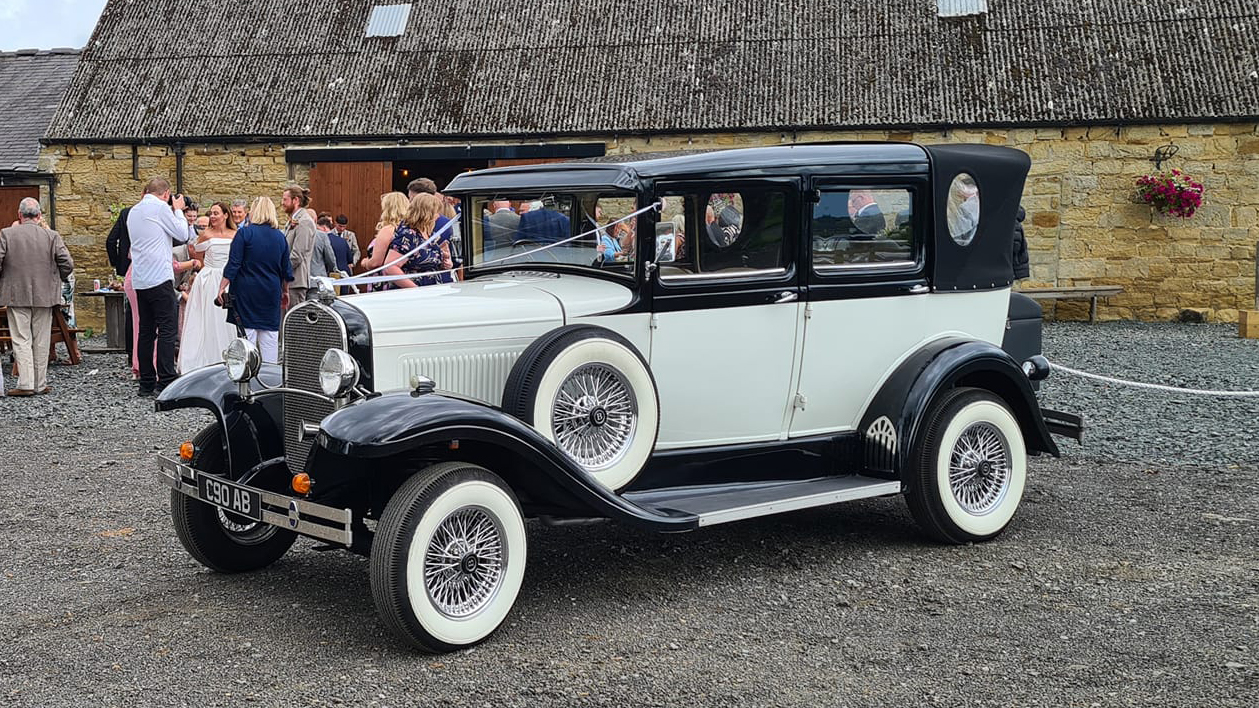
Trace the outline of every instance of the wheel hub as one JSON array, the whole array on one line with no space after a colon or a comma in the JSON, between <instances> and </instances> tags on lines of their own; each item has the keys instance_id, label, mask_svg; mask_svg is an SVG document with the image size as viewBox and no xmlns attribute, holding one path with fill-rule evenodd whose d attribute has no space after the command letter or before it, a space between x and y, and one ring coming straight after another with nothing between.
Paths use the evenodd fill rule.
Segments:
<instances>
[{"instance_id":1,"label":"wheel hub","mask_svg":"<svg viewBox=\"0 0 1259 708\"><path fill-rule=\"evenodd\" d=\"M592 472L608 468L616 464L625 454L634 436L638 418L637 403L630 384L620 372L607 364L592 363L578 367L563 380L557 390L552 409L552 432L557 445L585 469Z\"/></svg>"},{"instance_id":2,"label":"wheel hub","mask_svg":"<svg viewBox=\"0 0 1259 708\"><path fill-rule=\"evenodd\" d=\"M436 609L447 617L459 619L474 615L489 605L503 581L505 563L502 528L496 520L482 508L470 506L453 511L434 531L425 554L424 571L425 588Z\"/></svg>"},{"instance_id":3,"label":"wheel hub","mask_svg":"<svg viewBox=\"0 0 1259 708\"><path fill-rule=\"evenodd\" d=\"M966 512L977 516L988 513L998 506L1004 497L1011 481L1011 456L1008 444L1000 430L989 422L976 422L964 429L955 442L950 455L949 472L950 489L956 502Z\"/></svg>"}]
</instances>

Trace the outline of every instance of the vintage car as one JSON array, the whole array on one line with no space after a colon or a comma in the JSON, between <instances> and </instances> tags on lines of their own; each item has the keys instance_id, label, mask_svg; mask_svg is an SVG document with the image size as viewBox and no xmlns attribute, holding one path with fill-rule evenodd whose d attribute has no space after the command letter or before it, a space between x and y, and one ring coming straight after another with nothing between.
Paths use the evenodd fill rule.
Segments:
<instances>
[{"instance_id":1,"label":"vintage car","mask_svg":"<svg viewBox=\"0 0 1259 708\"><path fill-rule=\"evenodd\" d=\"M861 144L787 146L492 169L460 175L446 190L462 199L461 241L465 267L459 282L336 297L324 282L317 298L296 306L283 318L281 363L265 364L248 340L232 341L223 363L186 373L159 395L158 410L205 407L216 421L160 464L178 537L192 556L209 568L228 573L259 569L281 558L299 534L370 557L370 584L379 615L400 638L424 651L450 651L482 641L505 620L520 590L527 556L526 518L556 523L609 519L648 531L673 532L869 497L901 494L924 534L945 544L991 540L1011 523L1024 489L1028 454L1059 454L1051 433L1080 437L1080 418L1041 410L1032 385L1050 370L1039 351L1040 311L1011 320L1012 232L1030 159L1018 150L980 145Z\"/></svg>"}]
</instances>

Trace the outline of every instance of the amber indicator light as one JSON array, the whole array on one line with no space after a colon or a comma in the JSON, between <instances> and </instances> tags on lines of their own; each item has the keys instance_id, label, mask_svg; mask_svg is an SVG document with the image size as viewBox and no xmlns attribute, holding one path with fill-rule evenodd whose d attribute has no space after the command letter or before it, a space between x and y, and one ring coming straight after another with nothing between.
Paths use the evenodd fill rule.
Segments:
<instances>
[{"instance_id":1,"label":"amber indicator light","mask_svg":"<svg viewBox=\"0 0 1259 708\"><path fill-rule=\"evenodd\" d=\"M179 450L180 458L186 461L190 461L194 455L195 451L195 447L192 442L186 441L180 445Z\"/></svg>"},{"instance_id":2,"label":"amber indicator light","mask_svg":"<svg viewBox=\"0 0 1259 708\"><path fill-rule=\"evenodd\" d=\"M292 488L296 493L303 494L307 494L311 491L312 481L308 474L303 472L293 476L291 484Z\"/></svg>"}]
</instances>

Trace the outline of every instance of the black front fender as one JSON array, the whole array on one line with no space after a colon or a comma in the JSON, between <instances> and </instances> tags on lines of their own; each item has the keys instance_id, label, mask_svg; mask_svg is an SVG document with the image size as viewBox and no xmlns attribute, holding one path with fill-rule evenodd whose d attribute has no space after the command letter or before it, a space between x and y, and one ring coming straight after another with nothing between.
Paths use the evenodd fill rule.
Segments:
<instances>
[{"instance_id":1,"label":"black front fender","mask_svg":"<svg viewBox=\"0 0 1259 708\"><path fill-rule=\"evenodd\" d=\"M863 417L860 430L867 432L880 417L886 417L895 427L898 442L892 472L903 476L909 456L926 430L926 415L941 394L956 386L971 386L991 391L1007 403L1018 420L1028 451L1059 456L1059 451L1048 430L1029 380L1009 354L996 345L981 341L946 338L929 343L902 363L875 396Z\"/></svg>"},{"instance_id":2,"label":"black front fender","mask_svg":"<svg viewBox=\"0 0 1259 708\"><path fill-rule=\"evenodd\" d=\"M223 437L230 476L237 478L262 461L282 457L284 450L279 396L267 396L246 400L241 397L238 384L229 378L225 365L218 364L201 368L180 376L164 389L155 402L155 409L160 412L184 408L204 408L212 414L226 433ZM250 390L255 393L269 387L282 385L282 368L274 364L263 364L257 377L250 381Z\"/></svg>"},{"instance_id":3,"label":"black front fender","mask_svg":"<svg viewBox=\"0 0 1259 708\"><path fill-rule=\"evenodd\" d=\"M408 393L394 393L372 398L341 409L324 419L316 443L323 451L347 458L377 461L388 467L390 458L403 457L416 450L444 445L454 459L459 459L451 445L465 445L470 442L484 443L505 451L516 463L494 471L511 484L531 489L534 494L560 496L564 499L537 499L593 516L602 516L658 530L687 530L697 527L697 518L692 515L667 516L649 512L600 485L549 440L532 427L490 406L434 394L415 396ZM530 475L545 475L545 480L531 479Z\"/></svg>"}]
</instances>

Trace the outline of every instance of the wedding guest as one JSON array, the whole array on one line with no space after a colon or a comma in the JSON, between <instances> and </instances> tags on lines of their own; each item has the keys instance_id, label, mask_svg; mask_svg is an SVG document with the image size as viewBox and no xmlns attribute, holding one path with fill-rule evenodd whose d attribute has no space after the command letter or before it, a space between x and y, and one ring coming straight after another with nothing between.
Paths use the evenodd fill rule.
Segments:
<instances>
[{"instance_id":1,"label":"wedding guest","mask_svg":"<svg viewBox=\"0 0 1259 708\"><path fill-rule=\"evenodd\" d=\"M209 225L201 234L193 248L203 265L189 288L185 320L179 350L179 370L183 373L222 361L222 353L237 334L235 325L227 321L224 311L215 302L236 230L231 219L230 208L226 203L218 202L208 208Z\"/></svg>"},{"instance_id":2,"label":"wedding guest","mask_svg":"<svg viewBox=\"0 0 1259 708\"><path fill-rule=\"evenodd\" d=\"M286 235L279 230L274 202L266 197L258 197L254 202L249 214L251 225L239 229L232 240L227 264L220 279L217 299L221 302L225 291L231 288L232 308L239 325L244 328L246 337L258 347L264 361L278 363L278 336L282 313L289 308L290 291L288 284L294 277Z\"/></svg>"},{"instance_id":3,"label":"wedding guest","mask_svg":"<svg viewBox=\"0 0 1259 708\"><path fill-rule=\"evenodd\" d=\"M59 233L42 226L41 207L38 200L28 197L21 200L18 211L18 225L0 230L0 304L7 307L7 313L18 370L17 386L6 394L14 396L27 396L50 393L51 388L47 383L47 371L54 307L60 307L62 284L73 271L73 261Z\"/></svg>"},{"instance_id":4,"label":"wedding guest","mask_svg":"<svg viewBox=\"0 0 1259 708\"><path fill-rule=\"evenodd\" d=\"M154 395L176 378L175 355L178 317L175 293L172 249L173 243L183 243L194 237L195 231L182 215L186 203L182 194L172 196L170 184L165 178L151 178L146 185L144 197L129 211L127 227L131 238L132 279L139 311L139 333L136 344L139 373L139 394L143 396ZM147 355L156 342L156 363Z\"/></svg>"},{"instance_id":5,"label":"wedding guest","mask_svg":"<svg viewBox=\"0 0 1259 708\"><path fill-rule=\"evenodd\" d=\"M134 342L138 328L138 310L135 299L135 293L129 277L131 263L130 250L130 240L126 224L131 207L127 206L121 209L106 239L105 245L109 262L118 276L123 279L126 310L124 315L125 329L125 350L128 355L134 355ZM138 374L138 368L133 365L133 377Z\"/></svg>"},{"instance_id":6,"label":"wedding guest","mask_svg":"<svg viewBox=\"0 0 1259 708\"><path fill-rule=\"evenodd\" d=\"M295 306L306 299L309 282L313 252L315 247L315 224L306 208L309 203L309 190L293 185L284 190L281 202L284 213L289 216L285 235L289 248L293 276L289 285L289 306Z\"/></svg>"},{"instance_id":7,"label":"wedding guest","mask_svg":"<svg viewBox=\"0 0 1259 708\"><path fill-rule=\"evenodd\" d=\"M338 214L335 220L335 232L345 240L349 247L350 251L349 264L357 263L360 258L360 249L355 232L347 228L348 222L348 217L344 214Z\"/></svg>"},{"instance_id":8,"label":"wedding guest","mask_svg":"<svg viewBox=\"0 0 1259 708\"><path fill-rule=\"evenodd\" d=\"M439 272L450 268L448 257L443 252L440 242L424 245L433 234L443 202L439 196L432 194L419 194L412 199L405 218L396 229L386 259L390 263L410 253L409 257L399 265L404 273L420 275L427 273L435 273L414 279L404 279L394 282L396 287L406 288L446 282Z\"/></svg>"},{"instance_id":9,"label":"wedding guest","mask_svg":"<svg viewBox=\"0 0 1259 708\"><path fill-rule=\"evenodd\" d=\"M234 199L231 205L231 210L232 220L238 229L250 225L249 216L249 207L248 202L244 199Z\"/></svg>"},{"instance_id":10,"label":"wedding guest","mask_svg":"<svg viewBox=\"0 0 1259 708\"><path fill-rule=\"evenodd\" d=\"M334 251L331 244L330 235L332 228L332 222L329 216L325 215L316 219L315 241L311 259L310 277L327 277L338 269ZM308 213L313 210L307 210Z\"/></svg>"},{"instance_id":11,"label":"wedding guest","mask_svg":"<svg viewBox=\"0 0 1259 708\"><path fill-rule=\"evenodd\" d=\"M376 227L376 234L368 247L368 255L359 262L360 269L373 270L396 259L386 258L398 225L405 219L409 204L407 197L400 192L390 192L381 196L381 215ZM394 264L377 274L386 275L401 275L402 270L399 264Z\"/></svg>"}]
</instances>

